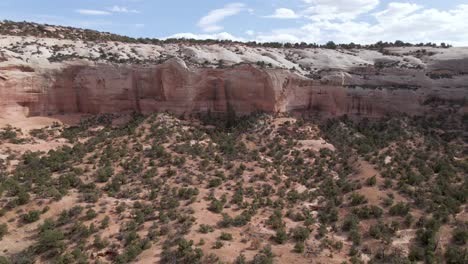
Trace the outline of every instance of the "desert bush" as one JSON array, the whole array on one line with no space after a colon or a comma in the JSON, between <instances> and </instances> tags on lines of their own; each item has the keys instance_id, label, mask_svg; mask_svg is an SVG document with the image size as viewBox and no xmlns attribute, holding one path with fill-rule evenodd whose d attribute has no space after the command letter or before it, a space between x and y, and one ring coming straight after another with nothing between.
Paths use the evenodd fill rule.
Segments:
<instances>
[{"instance_id":1,"label":"desert bush","mask_svg":"<svg viewBox=\"0 0 468 264\"><path fill-rule=\"evenodd\" d=\"M294 248L294 252L299 253L303 253L305 248L304 243L302 242L297 242L296 244L295 242Z\"/></svg>"},{"instance_id":2,"label":"desert bush","mask_svg":"<svg viewBox=\"0 0 468 264\"><path fill-rule=\"evenodd\" d=\"M447 264L463 264L468 263L468 249L463 247L457 246L450 246L452 247L448 247L445 253L445 259Z\"/></svg>"},{"instance_id":3,"label":"desert bush","mask_svg":"<svg viewBox=\"0 0 468 264\"><path fill-rule=\"evenodd\" d=\"M38 221L40 217L41 213L40 211L34 210L33 211L29 211L28 213L21 215L21 220L25 223L32 223Z\"/></svg>"},{"instance_id":4,"label":"desert bush","mask_svg":"<svg viewBox=\"0 0 468 264\"><path fill-rule=\"evenodd\" d=\"M369 231L369 235L373 238L378 239L382 239L385 241L390 241L392 236L395 234L396 230L387 224L385 224L381 221L380 220L377 224L370 226Z\"/></svg>"},{"instance_id":5,"label":"desert bush","mask_svg":"<svg viewBox=\"0 0 468 264\"><path fill-rule=\"evenodd\" d=\"M63 241L65 237L63 233L59 230L55 229L50 229L44 231L39 234L39 238L35 248L38 253L43 253L47 252L47 255L52 256L58 255L58 254L62 253L65 248L65 244Z\"/></svg>"},{"instance_id":6,"label":"desert bush","mask_svg":"<svg viewBox=\"0 0 468 264\"><path fill-rule=\"evenodd\" d=\"M1 224L0 225L0 242L4 236L8 233L8 228L7 224L3 223Z\"/></svg>"},{"instance_id":7,"label":"desert bush","mask_svg":"<svg viewBox=\"0 0 468 264\"><path fill-rule=\"evenodd\" d=\"M179 198L186 200L189 200L195 197L199 194L199 190L196 188L181 188L178 190L178 194Z\"/></svg>"},{"instance_id":8,"label":"desert bush","mask_svg":"<svg viewBox=\"0 0 468 264\"><path fill-rule=\"evenodd\" d=\"M247 261L245 255L244 255L241 253L235 260L233 263L234 264L247 264Z\"/></svg>"},{"instance_id":9,"label":"desert bush","mask_svg":"<svg viewBox=\"0 0 468 264\"><path fill-rule=\"evenodd\" d=\"M356 193L352 193L350 197L350 205L352 206L356 206L362 204L367 203L367 199L363 195Z\"/></svg>"},{"instance_id":10,"label":"desert bush","mask_svg":"<svg viewBox=\"0 0 468 264\"><path fill-rule=\"evenodd\" d=\"M2 129L4 130L0 131L0 140L9 140L10 142L14 142L14 141L17 137L17 132L13 127L9 126L6 127Z\"/></svg>"},{"instance_id":11,"label":"desert bush","mask_svg":"<svg viewBox=\"0 0 468 264\"><path fill-rule=\"evenodd\" d=\"M254 258L251 263L254 264L273 264L274 259L274 255L273 253L270 245L266 245L260 252L260 253L255 255Z\"/></svg>"},{"instance_id":12,"label":"desert bush","mask_svg":"<svg viewBox=\"0 0 468 264\"><path fill-rule=\"evenodd\" d=\"M221 213L224 207L224 202L215 198L212 198L211 202L208 208L208 210L209 210L215 213Z\"/></svg>"},{"instance_id":13,"label":"desert bush","mask_svg":"<svg viewBox=\"0 0 468 264\"><path fill-rule=\"evenodd\" d=\"M375 186L376 184L376 176L374 176L372 177L367 179L366 181L366 185L371 186Z\"/></svg>"},{"instance_id":14,"label":"desert bush","mask_svg":"<svg viewBox=\"0 0 468 264\"><path fill-rule=\"evenodd\" d=\"M276 230L276 234L273 236L273 240L279 244L281 244L285 243L288 239L288 235L284 228L279 228Z\"/></svg>"},{"instance_id":15,"label":"desert bush","mask_svg":"<svg viewBox=\"0 0 468 264\"><path fill-rule=\"evenodd\" d=\"M373 205L369 206L365 205L365 206L358 208L353 208L352 212L356 215L361 219L379 218L382 216L383 212L383 211L380 207Z\"/></svg>"},{"instance_id":16,"label":"desert bush","mask_svg":"<svg viewBox=\"0 0 468 264\"><path fill-rule=\"evenodd\" d=\"M465 226L455 228L452 234L452 242L457 245L462 246L466 245L468 240L468 230L466 226L464 225Z\"/></svg>"},{"instance_id":17,"label":"desert bush","mask_svg":"<svg viewBox=\"0 0 468 264\"><path fill-rule=\"evenodd\" d=\"M361 244L361 236L359 228L354 229L350 230L348 237L349 240L353 242L353 245L357 245L356 246Z\"/></svg>"},{"instance_id":18,"label":"desert bush","mask_svg":"<svg viewBox=\"0 0 468 264\"><path fill-rule=\"evenodd\" d=\"M107 182L108 180L113 174L114 173L113 168L109 165L98 169L96 173L96 181L102 183Z\"/></svg>"},{"instance_id":19,"label":"desert bush","mask_svg":"<svg viewBox=\"0 0 468 264\"><path fill-rule=\"evenodd\" d=\"M214 243L214 244L212 248L215 249L219 249L223 247L224 245L222 241L218 240Z\"/></svg>"},{"instance_id":20,"label":"desert bush","mask_svg":"<svg viewBox=\"0 0 468 264\"><path fill-rule=\"evenodd\" d=\"M85 219L87 220L91 220L95 218L96 216L97 218L97 213L96 211L92 209L88 209L86 212L86 214Z\"/></svg>"},{"instance_id":21,"label":"desert bush","mask_svg":"<svg viewBox=\"0 0 468 264\"><path fill-rule=\"evenodd\" d=\"M222 232L219 238L219 239L229 241L231 241L233 238L232 234L228 233Z\"/></svg>"},{"instance_id":22,"label":"desert bush","mask_svg":"<svg viewBox=\"0 0 468 264\"><path fill-rule=\"evenodd\" d=\"M311 233L309 229L305 227L299 227L301 226L290 229L291 237L295 240L299 242L302 242L308 239Z\"/></svg>"},{"instance_id":23,"label":"desert bush","mask_svg":"<svg viewBox=\"0 0 468 264\"><path fill-rule=\"evenodd\" d=\"M359 225L359 219L356 215L352 214L350 214L346 216L341 227L342 231L346 231L344 232L350 231L357 228Z\"/></svg>"},{"instance_id":24,"label":"desert bush","mask_svg":"<svg viewBox=\"0 0 468 264\"><path fill-rule=\"evenodd\" d=\"M3 256L0 256L0 264L11 264L10 260L7 258Z\"/></svg>"},{"instance_id":25,"label":"desert bush","mask_svg":"<svg viewBox=\"0 0 468 264\"><path fill-rule=\"evenodd\" d=\"M110 218L110 217L106 215L102 221L101 222L100 228L103 229L107 228L109 226Z\"/></svg>"},{"instance_id":26,"label":"desert bush","mask_svg":"<svg viewBox=\"0 0 468 264\"><path fill-rule=\"evenodd\" d=\"M134 241L136 242L131 244L127 246L126 245L125 251L121 254L117 256L115 262L118 263L127 263L131 262L135 259L136 259L139 254L141 254L142 251L147 249L150 248L151 244L148 239L141 239L143 240Z\"/></svg>"},{"instance_id":27,"label":"desert bush","mask_svg":"<svg viewBox=\"0 0 468 264\"><path fill-rule=\"evenodd\" d=\"M101 236L95 234L93 242L93 247L98 248L96 249L101 250L105 248L109 245L109 241L105 239L102 239Z\"/></svg>"},{"instance_id":28,"label":"desert bush","mask_svg":"<svg viewBox=\"0 0 468 264\"><path fill-rule=\"evenodd\" d=\"M198 231L201 233L206 234L210 232L213 232L214 231L213 227L209 226L210 225L201 224Z\"/></svg>"},{"instance_id":29,"label":"desert bush","mask_svg":"<svg viewBox=\"0 0 468 264\"><path fill-rule=\"evenodd\" d=\"M390 215L395 216L406 216L409 212L410 208L409 204L406 204L402 202L400 202L394 205L395 206L390 207L389 211Z\"/></svg>"},{"instance_id":30,"label":"desert bush","mask_svg":"<svg viewBox=\"0 0 468 264\"><path fill-rule=\"evenodd\" d=\"M203 256L203 251L198 248L193 248L193 240L188 241L184 239L180 239L178 242L178 246L177 250L173 251L163 251L162 256L161 263L170 263L172 262L186 264L202 264L201 260Z\"/></svg>"},{"instance_id":31,"label":"desert bush","mask_svg":"<svg viewBox=\"0 0 468 264\"><path fill-rule=\"evenodd\" d=\"M219 178L213 178L215 179L211 179L208 184L208 188L212 188L220 186L222 184L222 180Z\"/></svg>"},{"instance_id":32,"label":"desert bush","mask_svg":"<svg viewBox=\"0 0 468 264\"><path fill-rule=\"evenodd\" d=\"M282 214L280 210L275 210L274 212L269 218L266 223L272 227L275 230L282 228L285 226L285 222L284 224L282 217Z\"/></svg>"}]
</instances>

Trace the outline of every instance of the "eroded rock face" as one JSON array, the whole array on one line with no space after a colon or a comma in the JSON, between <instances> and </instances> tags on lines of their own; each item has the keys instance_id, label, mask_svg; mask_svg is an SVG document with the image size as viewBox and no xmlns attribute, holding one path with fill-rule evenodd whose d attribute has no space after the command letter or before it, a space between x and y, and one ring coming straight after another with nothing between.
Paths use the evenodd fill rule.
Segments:
<instances>
[{"instance_id":1,"label":"eroded rock face","mask_svg":"<svg viewBox=\"0 0 468 264\"><path fill-rule=\"evenodd\" d=\"M453 105L459 104L461 110L466 101L468 90L468 57L463 59L443 59L429 61L424 67L408 68L396 67L392 61L379 62L374 65L366 65L342 68L324 68L314 77L306 77L299 72L278 68L263 68L247 64L220 68L187 66L186 61L179 58L170 59L163 63L146 66L132 64L118 65L107 63L76 62L47 65L12 61L6 57L0 67L0 117L18 113L26 116L47 115L69 113L87 113L91 114L134 111L146 113L157 111L168 111L178 114L204 112L226 112L230 104L238 113L247 114L258 110L269 112L301 111L312 113L319 113L330 116L357 115L368 117L378 117L388 114L402 113L414 115L423 114L431 109L429 102L436 101Z\"/></svg>"}]
</instances>

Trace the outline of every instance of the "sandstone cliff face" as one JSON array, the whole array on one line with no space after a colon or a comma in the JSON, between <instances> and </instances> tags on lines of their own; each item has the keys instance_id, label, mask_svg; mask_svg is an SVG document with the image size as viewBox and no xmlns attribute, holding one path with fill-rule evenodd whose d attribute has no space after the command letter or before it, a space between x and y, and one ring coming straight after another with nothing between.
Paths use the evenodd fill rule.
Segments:
<instances>
[{"instance_id":1,"label":"sandstone cliff face","mask_svg":"<svg viewBox=\"0 0 468 264\"><path fill-rule=\"evenodd\" d=\"M312 50L257 50L253 48L236 57L225 47L179 47L169 46L156 48L160 54L179 55L160 63L154 62L143 65L131 63L114 64L104 61L92 62L85 60L49 63L44 56L21 57L4 47L0 52L0 118L13 114L29 116L71 113L99 113L135 111L140 112L169 111L177 114L203 112L226 112L230 104L238 113L247 114L258 110L270 112L299 111L335 116L347 114L374 117L397 113L422 114L432 109L431 100L462 108L468 95L468 49L439 49L437 54L422 58L411 55L414 48L392 50L394 55L386 56L369 51L356 51L350 55L348 51ZM252 61L263 57L275 58L273 67L258 67ZM295 70L286 68L292 65L298 66ZM191 56L186 56L189 49Z\"/></svg>"}]
</instances>

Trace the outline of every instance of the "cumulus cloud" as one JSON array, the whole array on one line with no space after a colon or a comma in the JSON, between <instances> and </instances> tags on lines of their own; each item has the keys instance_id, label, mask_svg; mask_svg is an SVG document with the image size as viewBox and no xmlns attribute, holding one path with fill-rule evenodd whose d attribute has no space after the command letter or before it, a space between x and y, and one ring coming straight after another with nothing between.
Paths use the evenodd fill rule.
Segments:
<instances>
[{"instance_id":1,"label":"cumulus cloud","mask_svg":"<svg viewBox=\"0 0 468 264\"><path fill-rule=\"evenodd\" d=\"M116 5L108 9L112 12L115 13L139 13L139 11L137 10L127 8L129 7L122 6L118 6Z\"/></svg>"},{"instance_id":2,"label":"cumulus cloud","mask_svg":"<svg viewBox=\"0 0 468 264\"><path fill-rule=\"evenodd\" d=\"M263 19L270 18L297 20L297 25L284 28L277 28L270 30L259 30L255 28L249 28L243 31L246 40L252 40L260 42L296 42L325 43L330 40L340 43L353 43L369 44L381 41L391 42L398 40L415 43L426 42L438 43L443 42L458 46L468 46L468 28L466 24L466 14L468 14L468 4L453 6L447 10L443 10L429 7L409 1L401 2L391 2L387 4L381 4L379 0L301 0L303 4L290 8L277 8L271 15L263 17ZM212 11L198 22L198 25L206 34L183 33L170 36L200 39L217 39L244 40L243 38L234 36L226 32L216 33L223 30L221 23L225 18L248 10L244 4L234 3Z\"/></svg>"},{"instance_id":3,"label":"cumulus cloud","mask_svg":"<svg viewBox=\"0 0 468 264\"><path fill-rule=\"evenodd\" d=\"M312 5L302 12L311 19L316 20L350 20L354 19L360 15L368 12L376 8L379 4L379 0L303 0L303 2Z\"/></svg>"},{"instance_id":4,"label":"cumulus cloud","mask_svg":"<svg viewBox=\"0 0 468 264\"><path fill-rule=\"evenodd\" d=\"M221 33L207 34L203 34L185 33L181 33L175 34L165 38L166 39L171 38L175 38L180 39L178 38L192 39L196 39L201 40L206 39L223 40L242 41L246 41L244 38L236 37L226 32L219 32Z\"/></svg>"},{"instance_id":5,"label":"cumulus cloud","mask_svg":"<svg viewBox=\"0 0 468 264\"><path fill-rule=\"evenodd\" d=\"M299 27L292 28L276 29L269 32L258 33L254 36L255 40L263 42L275 41L286 42L309 42L324 43L330 40L341 43L347 43L351 42L367 44L379 41L392 41L399 40L416 43L423 42L444 42L459 46L468 46L468 27L466 27L466 15L468 11L468 5L463 4L446 11L410 3L390 3L380 11L373 11L378 3L378 0L336 0L332 1L318 0L302 0L312 6L305 11L311 20ZM363 13L376 19L360 19ZM360 9L350 3L354 2Z\"/></svg>"},{"instance_id":6,"label":"cumulus cloud","mask_svg":"<svg viewBox=\"0 0 468 264\"><path fill-rule=\"evenodd\" d=\"M279 8L275 10L274 14L265 17L267 17L267 18L286 19L295 19L301 17L293 11L293 10L285 8Z\"/></svg>"},{"instance_id":7,"label":"cumulus cloud","mask_svg":"<svg viewBox=\"0 0 468 264\"><path fill-rule=\"evenodd\" d=\"M317 42L317 39L320 38L321 32L320 28L312 26L308 24L298 28L293 28L277 29L270 32L264 33L260 33L256 35L256 41L263 42L288 42L292 43L307 42L312 43Z\"/></svg>"},{"instance_id":8,"label":"cumulus cloud","mask_svg":"<svg viewBox=\"0 0 468 264\"><path fill-rule=\"evenodd\" d=\"M245 4L241 3L232 3L227 5L222 8L213 10L209 12L209 14L203 17L199 20L198 25L203 31L208 32L213 32L220 31L224 28L218 24L220 22L226 18L237 14L246 9Z\"/></svg>"}]
</instances>

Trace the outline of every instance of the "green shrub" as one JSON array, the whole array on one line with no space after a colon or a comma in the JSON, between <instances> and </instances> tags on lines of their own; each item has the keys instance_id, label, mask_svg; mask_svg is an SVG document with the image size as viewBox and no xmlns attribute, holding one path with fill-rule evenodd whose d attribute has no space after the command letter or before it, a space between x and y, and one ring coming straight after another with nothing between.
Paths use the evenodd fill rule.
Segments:
<instances>
[{"instance_id":1,"label":"green shrub","mask_svg":"<svg viewBox=\"0 0 468 264\"><path fill-rule=\"evenodd\" d=\"M95 219L93 218L97 217L97 212L94 210L92 209L90 209L86 211L86 214L85 219L88 220Z\"/></svg>"},{"instance_id":2,"label":"green shrub","mask_svg":"<svg viewBox=\"0 0 468 264\"><path fill-rule=\"evenodd\" d=\"M369 186L375 186L376 184L376 176L374 176L372 177L367 179L366 181L366 185Z\"/></svg>"},{"instance_id":3,"label":"green shrub","mask_svg":"<svg viewBox=\"0 0 468 264\"><path fill-rule=\"evenodd\" d=\"M231 241L233 238L232 234L228 233L222 232L219 238L219 239L227 241Z\"/></svg>"},{"instance_id":4,"label":"green shrub","mask_svg":"<svg viewBox=\"0 0 468 264\"><path fill-rule=\"evenodd\" d=\"M103 183L107 182L109 178L113 175L114 172L112 167L110 166L104 166L106 167L99 168L96 173L96 181L102 183Z\"/></svg>"},{"instance_id":5,"label":"green shrub","mask_svg":"<svg viewBox=\"0 0 468 264\"><path fill-rule=\"evenodd\" d=\"M3 131L0 131L0 140L9 140L10 142L14 142L14 141L17 137L17 133L12 126L8 126L4 128L3 127Z\"/></svg>"},{"instance_id":6,"label":"green shrub","mask_svg":"<svg viewBox=\"0 0 468 264\"><path fill-rule=\"evenodd\" d=\"M363 195L356 193L352 193L350 199L350 205L352 206L356 206L362 204L367 203L367 199Z\"/></svg>"},{"instance_id":7,"label":"green shrub","mask_svg":"<svg viewBox=\"0 0 468 264\"><path fill-rule=\"evenodd\" d=\"M224 203L222 201L218 200L215 198L213 198L208 208L208 210L209 210L215 213L221 213L224 207Z\"/></svg>"},{"instance_id":8,"label":"green shrub","mask_svg":"<svg viewBox=\"0 0 468 264\"><path fill-rule=\"evenodd\" d=\"M109 226L110 218L109 216L105 216L103 220L102 219L100 228L103 229L107 228Z\"/></svg>"},{"instance_id":9,"label":"green shrub","mask_svg":"<svg viewBox=\"0 0 468 264\"><path fill-rule=\"evenodd\" d=\"M245 255L244 255L241 253L236 259L233 264L247 264L247 261Z\"/></svg>"},{"instance_id":10,"label":"green shrub","mask_svg":"<svg viewBox=\"0 0 468 264\"><path fill-rule=\"evenodd\" d=\"M201 224L199 228L199 232L205 234L210 233L208 232L212 232L214 231L213 227L209 226L210 225Z\"/></svg>"},{"instance_id":11,"label":"green shrub","mask_svg":"<svg viewBox=\"0 0 468 264\"><path fill-rule=\"evenodd\" d=\"M255 255L253 260L252 263L257 264L273 264L274 256L270 245L266 245L260 252L260 253Z\"/></svg>"},{"instance_id":12,"label":"green shrub","mask_svg":"<svg viewBox=\"0 0 468 264\"><path fill-rule=\"evenodd\" d=\"M359 220L357 216L353 214L350 214L346 216L343 222L341 229L345 232L355 229L359 226Z\"/></svg>"},{"instance_id":13,"label":"green shrub","mask_svg":"<svg viewBox=\"0 0 468 264\"><path fill-rule=\"evenodd\" d=\"M2 256L0 256L0 264L10 264L11 263L6 257Z\"/></svg>"},{"instance_id":14,"label":"green shrub","mask_svg":"<svg viewBox=\"0 0 468 264\"><path fill-rule=\"evenodd\" d=\"M286 225L284 224L282 214L280 210L275 210L273 214L271 215L267 221L268 226L269 225L275 230L282 228Z\"/></svg>"},{"instance_id":15,"label":"green shrub","mask_svg":"<svg viewBox=\"0 0 468 264\"><path fill-rule=\"evenodd\" d=\"M0 225L0 242L4 236L8 233L8 228L7 224L3 223L1 224Z\"/></svg>"},{"instance_id":16,"label":"green shrub","mask_svg":"<svg viewBox=\"0 0 468 264\"><path fill-rule=\"evenodd\" d=\"M445 255L445 259L447 264L463 264L468 263L468 249L466 248L461 247L457 246L452 246L448 247L446 252Z\"/></svg>"},{"instance_id":17,"label":"green shrub","mask_svg":"<svg viewBox=\"0 0 468 264\"><path fill-rule=\"evenodd\" d=\"M29 211L28 213L21 215L21 220L26 223L32 223L38 221L40 218L41 212L36 210L32 210L34 211Z\"/></svg>"},{"instance_id":18,"label":"green shrub","mask_svg":"<svg viewBox=\"0 0 468 264\"><path fill-rule=\"evenodd\" d=\"M452 237L452 241L457 245L462 246L466 244L468 239L468 229L465 227L459 228L461 227L457 227L453 232Z\"/></svg>"},{"instance_id":19,"label":"green shrub","mask_svg":"<svg viewBox=\"0 0 468 264\"><path fill-rule=\"evenodd\" d=\"M273 236L274 241L278 243L278 244L282 244L285 243L288 239L288 235L284 228L280 228L276 230L276 234L277 235Z\"/></svg>"},{"instance_id":20,"label":"green shrub","mask_svg":"<svg viewBox=\"0 0 468 264\"><path fill-rule=\"evenodd\" d=\"M304 243L302 242L297 242L294 246L294 252L299 253L303 253L305 248Z\"/></svg>"},{"instance_id":21,"label":"green shrub","mask_svg":"<svg viewBox=\"0 0 468 264\"><path fill-rule=\"evenodd\" d=\"M98 249L98 250L102 250L103 249L109 245L109 241L105 239L103 240L99 235L95 235L94 237L93 246L94 247Z\"/></svg>"},{"instance_id":22,"label":"green shrub","mask_svg":"<svg viewBox=\"0 0 468 264\"><path fill-rule=\"evenodd\" d=\"M373 205L369 206L365 205L365 206L358 208L353 208L352 212L356 215L361 219L379 218L382 216L383 212L383 211L380 207Z\"/></svg>"},{"instance_id":23,"label":"green shrub","mask_svg":"<svg viewBox=\"0 0 468 264\"><path fill-rule=\"evenodd\" d=\"M26 191L22 190L21 189L17 195L16 205L23 205L27 204L30 200L30 195Z\"/></svg>"},{"instance_id":24,"label":"green shrub","mask_svg":"<svg viewBox=\"0 0 468 264\"><path fill-rule=\"evenodd\" d=\"M178 243L178 248L174 251L163 251L162 256L161 263L182 263L201 264L201 260L203 256L203 251L198 248L193 248L193 240L188 241L184 239L180 239Z\"/></svg>"},{"instance_id":25,"label":"green shrub","mask_svg":"<svg viewBox=\"0 0 468 264\"><path fill-rule=\"evenodd\" d=\"M213 178L215 179L211 179L208 184L208 188L212 188L220 186L222 184L222 180L219 178Z\"/></svg>"},{"instance_id":26,"label":"green shrub","mask_svg":"<svg viewBox=\"0 0 468 264\"><path fill-rule=\"evenodd\" d=\"M400 202L394 205L395 206L390 207L389 211L390 215L395 216L406 216L409 212L410 208L409 204L406 204L402 202Z\"/></svg>"},{"instance_id":27,"label":"green shrub","mask_svg":"<svg viewBox=\"0 0 468 264\"><path fill-rule=\"evenodd\" d=\"M223 247L224 246L223 242L222 242L219 240L218 240L214 243L213 248L214 249L219 249Z\"/></svg>"},{"instance_id":28,"label":"green shrub","mask_svg":"<svg viewBox=\"0 0 468 264\"><path fill-rule=\"evenodd\" d=\"M142 251L147 249L150 248L151 244L148 239L143 239L129 245L128 245L123 253L116 257L116 263L129 263L136 259L139 254L141 254Z\"/></svg>"},{"instance_id":29,"label":"green shrub","mask_svg":"<svg viewBox=\"0 0 468 264\"><path fill-rule=\"evenodd\" d=\"M51 255L57 255L63 252L65 245L63 241L64 237L64 235L61 231L53 229L49 230L45 230L44 232L40 233L38 241L36 247L37 252L39 253L50 252Z\"/></svg>"},{"instance_id":30,"label":"green shrub","mask_svg":"<svg viewBox=\"0 0 468 264\"><path fill-rule=\"evenodd\" d=\"M349 240L353 242L353 245L360 245L361 241L361 237L360 232L358 229L352 229L349 233Z\"/></svg>"},{"instance_id":31,"label":"green shrub","mask_svg":"<svg viewBox=\"0 0 468 264\"><path fill-rule=\"evenodd\" d=\"M309 238L310 234L311 233L309 229L304 227L297 227L295 228L290 229L291 237L298 242L303 242Z\"/></svg>"}]
</instances>

